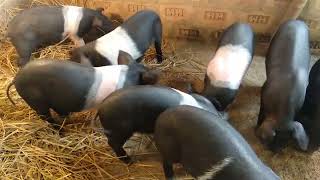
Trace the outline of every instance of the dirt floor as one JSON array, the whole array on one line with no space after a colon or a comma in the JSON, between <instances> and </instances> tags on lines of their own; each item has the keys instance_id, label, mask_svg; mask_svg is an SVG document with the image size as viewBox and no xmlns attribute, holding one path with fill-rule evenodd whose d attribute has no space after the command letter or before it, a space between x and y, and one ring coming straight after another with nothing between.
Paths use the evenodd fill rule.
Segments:
<instances>
[{"instance_id":1,"label":"dirt floor","mask_svg":"<svg viewBox=\"0 0 320 180\"><path fill-rule=\"evenodd\" d=\"M94 112L86 113L74 113L63 126L64 131L62 135L52 129L49 125L38 118L35 114L19 97L13 89L11 92L17 104L17 108L11 105L5 95L5 90L14 75L15 70L14 66L16 55L11 45L7 43L2 46L0 57L1 66L0 79L0 177L7 179L124 179L164 179L159 156L150 136L135 136L127 144L127 151L134 157L135 163L128 167L116 159L107 144L107 140L101 132L91 122ZM228 111L231 118L230 122L246 139L261 159L275 171L283 179L291 180L314 179L320 179L320 155L319 151L309 154L297 152L292 145L278 154L274 154L264 148L258 141L253 132L253 127L255 126L259 109L260 93L260 88L265 79L264 56L255 56L236 99ZM167 59L166 64L158 67L166 72L160 82L184 90L186 85L176 80L193 81L193 87L201 90L202 81L206 66L213 54L214 44L205 45L201 43L193 42L171 41L167 44L172 46L166 53ZM186 175L181 167L177 165L176 169L178 176L182 179L191 178ZM57 57L62 49L56 48ZM316 56L312 56L312 64L316 61ZM194 79L198 77L201 81ZM153 63L151 66L156 67Z\"/></svg>"}]
</instances>

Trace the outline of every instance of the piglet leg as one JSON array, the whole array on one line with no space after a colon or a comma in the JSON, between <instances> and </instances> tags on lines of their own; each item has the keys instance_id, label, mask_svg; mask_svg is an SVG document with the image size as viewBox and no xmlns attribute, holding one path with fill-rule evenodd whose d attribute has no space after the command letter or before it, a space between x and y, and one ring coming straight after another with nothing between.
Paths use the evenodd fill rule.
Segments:
<instances>
[{"instance_id":1,"label":"piglet leg","mask_svg":"<svg viewBox=\"0 0 320 180\"><path fill-rule=\"evenodd\" d=\"M168 161L163 161L163 168L165 175L166 180L171 180L175 179L172 177L174 177L173 166L172 164L167 162Z\"/></svg>"},{"instance_id":2,"label":"piglet leg","mask_svg":"<svg viewBox=\"0 0 320 180\"><path fill-rule=\"evenodd\" d=\"M29 89L25 89L25 93L27 94L31 94L30 96L26 96L22 95L29 106L34 110L35 110L41 119L46 121L50 123L48 124L52 124L53 127L58 130L59 129L59 125L56 122L51 115L49 105L47 104L43 95L35 89L31 89L33 88Z\"/></svg>"},{"instance_id":3,"label":"piglet leg","mask_svg":"<svg viewBox=\"0 0 320 180\"><path fill-rule=\"evenodd\" d=\"M71 35L73 36L70 36L70 38L74 43L76 46L76 47L80 47L85 45L85 43L83 39L75 35Z\"/></svg>"},{"instance_id":4,"label":"piglet leg","mask_svg":"<svg viewBox=\"0 0 320 180\"><path fill-rule=\"evenodd\" d=\"M127 154L123 147L126 141L130 136L128 138L126 137L122 137L110 135L107 135L108 139L108 143L111 148L112 148L115 153L119 158L122 161L127 164L131 164L132 160L131 159Z\"/></svg>"}]
</instances>

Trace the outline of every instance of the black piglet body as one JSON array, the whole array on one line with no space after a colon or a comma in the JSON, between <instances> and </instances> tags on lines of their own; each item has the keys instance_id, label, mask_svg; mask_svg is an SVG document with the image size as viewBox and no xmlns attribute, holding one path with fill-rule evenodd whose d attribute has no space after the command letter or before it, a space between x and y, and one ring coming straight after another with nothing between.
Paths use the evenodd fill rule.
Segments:
<instances>
[{"instance_id":1,"label":"black piglet body","mask_svg":"<svg viewBox=\"0 0 320 180\"><path fill-rule=\"evenodd\" d=\"M223 180L227 179L264 180L276 180L280 179L275 173L260 160L250 146L240 134L228 123L226 118L220 116L215 113L210 112L194 107L184 105L168 109L160 114L156 121L155 132L154 136L157 147L162 155L164 171L167 179L172 179L174 175L172 165L175 163L181 163L186 171L194 177L198 179L210 179Z\"/></svg>"},{"instance_id":2,"label":"black piglet body","mask_svg":"<svg viewBox=\"0 0 320 180\"><path fill-rule=\"evenodd\" d=\"M149 10L144 10L138 12L132 16L128 19L122 24L109 33L103 36L95 41L88 44L82 47L75 49L72 53L72 60L77 62L91 66L99 66L112 65L117 64L118 51L120 50L124 51L132 56L135 61L140 62L145 52L150 46L154 42L158 63L162 62L162 53L161 49L162 37L162 27L161 20L158 14L153 11Z\"/></svg>"},{"instance_id":3,"label":"black piglet body","mask_svg":"<svg viewBox=\"0 0 320 180\"><path fill-rule=\"evenodd\" d=\"M205 78L205 87L202 93L202 95L206 97L216 106L218 110L222 111L226 109L233 101L236 95L243 78L252 61L254 50L254 35L252 29L249 24L239 23L235 23L228 27L222 35L220 40L215 54L212 60L209 62Z\"/></svg>"}]
</instances>

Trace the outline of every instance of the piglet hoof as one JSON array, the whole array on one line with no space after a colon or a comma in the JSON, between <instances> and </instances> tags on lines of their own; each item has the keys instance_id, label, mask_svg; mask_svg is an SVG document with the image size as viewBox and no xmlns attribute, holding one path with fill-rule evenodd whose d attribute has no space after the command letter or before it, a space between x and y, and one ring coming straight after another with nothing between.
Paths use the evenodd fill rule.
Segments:
<instances>
[{"instance_id":1,"label":"piglet hoof","mask_svg":"<svg viewBox=\"0 0 320 180\"><path fill-rule=\"evenodd\" d=\"M60 131L60 126L57 124L52 124L53 129L58 130L56 131Z\"/></svg>"},{"instance_id":2,"label":"piglet hoof","mask_svg":"<svg viewBox=\"0 0 320 180\"><path fill-rule=\"evenodd\" d=\"M63 127L57 124L51 124L53 129L57 131L58 131L59 135L61 135L65 132L63 128L61 128Z\"/></svg>"},{"instance_id":3,"label":"piglet hoof","mask_svg":"<svg viewBox=\"0 0 320 180\"><path fill-rule=\"evenodd\" d=\"M24 67L26 65L28 61L28 59L22 58L18 60L20 61L17 62L17 66L20 68Z\"/></svg>"},{"instance_id":4,"label":"piglet hoof","mask_svg":"<svg viewBox=\"0 0 320 180\"><path fill-rule=\"evenodd\" d=\"M163 61L163 57L160 55L156 55L158 65L159 63L160 65Z\"/></svg>"},{"instance_id":5,"label":"piglet hoof","mask_svg":"<svg viewBox=\"0 0 320 180\"><path fill-rule=\"evenodd\" d=\"M129 166L133 164L133 160L128 156L124 156L126 157L120 157L119 159Z\"/></svg>"}]
</instances>

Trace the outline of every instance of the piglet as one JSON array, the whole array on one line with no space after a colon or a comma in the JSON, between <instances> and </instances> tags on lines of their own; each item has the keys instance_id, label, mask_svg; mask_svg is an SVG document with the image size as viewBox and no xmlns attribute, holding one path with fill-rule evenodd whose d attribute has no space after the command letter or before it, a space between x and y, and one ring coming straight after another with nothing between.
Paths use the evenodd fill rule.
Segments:
<instances>
[{"instance_id":1,"label":"piglet","mask_svg":"<svg viewBox=\"0 0 320 180\"><path fill-rule=\"evenodd\" d=\"M103 36L113 30L121 24L122 24L124 20L122 18L120 15L111 13L109 17L110 21L111 21L112 25L109 29L96 27L91 29L88 33L86 33L83 37L84 42L87 43L94 41L99 38ZM96 9L99 10L103 11L103 9L101 8Z\"/></svg>"},{"instance_id":2,"label":"piglet","mask_svg":"<svg viewBox=\"0 0 320 180\"><path fill-rule=\"evenodd\" d=\"M299 112L304 102L306 90L308 82L308 76L310 61L309 36L308 28L306 24L299 20L290 20L280 25L271 42L267 54L265 62L266 66L266 72L267 78L261 89L261 105L256 130L256 134L263 144L267 145L271 150L276 152L282 149L289 141L292 137L296 142L301 150L307 150L309 139L301 123L294 120L295 115Z\"/></svg>"},{"instance_id":3,"label":"piglet","mask_svg":"<svg viewBox=\"0 0 320 180\"><path fill-rule=\"evenodd\" d=\"M319 95L320 89L320 60L318 60L312 67L309 76L309 83L307 87L304 103L299 114L298 113L296 120L300 122L302 122L301 123L305 129L307 134L310 139L309 145L308 146L308 150L313 151L318 149L320 145L320 93Z\"/></svg>"},{"instance_id":4,"label":"piglet","mask_svg":"<svg viewBox=\"0 0 320 180\"><path fill-rule=\"evenodd\" d=\"M106 135L108 139L108 143L110 146L123 162L127 163L131 162L124 149L123 146L128 139L136 132L143 133L153 133L156 119L160 113L168 108L180 105L189 105L207 110L216 112L215 108L211 103L211 102L202 96L195 94L187 94L175 89L167 87L146 85L147 86L137 86L119 90L113 93L103 101L98 110L98 115Z\"/></svg>"},{"instance_id":5,"label":"piglet","mask_svg":"<svg viewBox=\"0 0 320 180\"><path fill-rule=\"evenodd\" d=\"M197 179L209 179L224 180L229 179L258 180L276 180L280 179L275 173L260 160L250 146L241 135L229 124L225 118L217 115L218 112L212 113L196 107L188 106L179 106L168 109L159 115L156 121L154 136L156 145L162 156L163 160L163 168L165 173L166 179L173 179L174 174L172 167L173 163L181 163L186 171Z\"/></svg>"},{"instance_id":6,"label":"piglet","mask_svg":"<svg viewBox=\"0 0 320 180\"><path fill-rule=\"evenodd\" d=\"M149 10L142 10L133 15L117 28L93 42L89 43L84 46L74 49L71 54L73 61L90 66L98 66L113 65L117 64L117 59L119 50L125 51L132 56L134 60L141 61L144 53L148 49L152 42L154 42L158 63L162 62L162 52L161 48L162 38L162 27L161 20L159 16L156 12Z\"/></svg>"},{"instance_id":7,"label":"piglet","mask_svg":"<svg viewBox=\"0 0 320 180\"><path fill-rule=\"evenodd\" d=\"M13 81L8 87L7 91L8 97L10 97L8 93L11 86L15 85L17 92L32 109L36 111L41 118L46 120L51 123L55 123L49 111L50 107L52 109L60 115L65 116L72 112L77 112L97 107L107 96L118 89L136 85L153 84L157 82L158 74L157 70L150 70L141 64L135 62L130 55L122 51L119 52L118 62L120 65L107 66L103 67L88 67L81 64L69 61L45 60L38 60L30 62L19 71Z\"/></svg>"},{"instance_id":8,"label":"piglet","mask_svg":"<svg viewBox=\"0 0 320 180\"><path fill-rule=\"evenodd\" d=\"M219 41L217 50L212 60L208 63L207 71L205 77L205 86L202 95L208 98L215 106L218 110L222 111L226 109L228 105L232 103L236 95L242 80L247 70L251 63L253 57L254 49L254 35L252 29L249 24L239 23L234 23L224 31Z\"/></svg>"},{"instance_id":9,"label":"piglet","mask_svg":"<svg viewBox=\"0 0 320 180\"><path fill-rule=\"evenodd\" d=\"M99 28L105 32L110 32L113 28L110 20L102 14L102 9L95 10L76 6L40 6L24 10L12 19L8 26L8 31L7 35L16 49L20 58L18 61L18 66L24 66L29 60L32 53L33 52L40 48L57 43L68 37L78 46L85 45L82 37L92 29L95 28Z\"/></svg>"}]
</instances>

